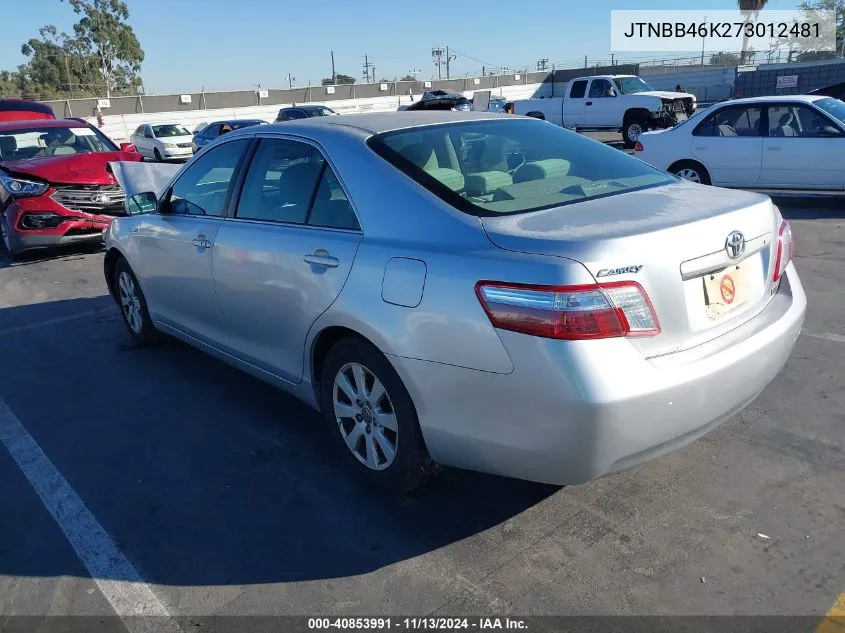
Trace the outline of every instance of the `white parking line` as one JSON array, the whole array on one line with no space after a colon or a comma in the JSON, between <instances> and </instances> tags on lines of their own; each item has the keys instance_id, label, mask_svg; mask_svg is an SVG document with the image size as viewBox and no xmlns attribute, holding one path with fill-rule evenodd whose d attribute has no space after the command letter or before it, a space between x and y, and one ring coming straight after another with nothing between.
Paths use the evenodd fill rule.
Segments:
<instances>
[{"instance_id":1,"label":"white parking line","mask_svg":"<svg viewBox=\"0 0 845 633\"><path fill-rule=\"evenodd\" d=\"M0 399L0 439L61 529L104 596L131 633L159 631L168 633L181 631L165 607L118 548L107 532L87 508L81 498L60 473L2 399Z\"/></svg>"},{"instance_id":2,"label":"white parking line","mask_svg":"<svg viewBox=\"0 0 845 633\"><path fill-rule=\"evenodd\" d=\"M804 331L803 334L810 337L824 340L828 340L841 343L845 343L845 336L833 333L820 333L808 332Z\"/></svg>"}]
</instances>

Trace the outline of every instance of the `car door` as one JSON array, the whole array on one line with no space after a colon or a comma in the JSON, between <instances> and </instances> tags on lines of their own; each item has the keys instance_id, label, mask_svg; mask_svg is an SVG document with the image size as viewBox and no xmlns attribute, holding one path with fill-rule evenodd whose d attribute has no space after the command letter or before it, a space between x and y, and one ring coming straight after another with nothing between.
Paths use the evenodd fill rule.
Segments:
<instances>
[{"instance_id":1,"label":"car door","mask_svg":"<svg viewBox=\"0 0 845 633\"><path fill-rule=\"evenodd\" d=\"M241 138L218 146L201 155L179 175L160 201L158 213L147 216L136 228L139 258L140 275L153 319L187 334L199 341L216 346L225 345L227 340L215 294L212 273L216 236L227 211L238 170L251 139Z\"/></svg>"},{"instance_id":2,"label":"car door","mask_svg":"<svg viewBox=\"0 0 845 633\"><path fill-rule=\"evenodd\" d=\"M705 166L710 175L712 184L716 185L753 187L759 184L761 170L763 138L761 134L762 118L762 107L758 104L745 104L723 107L710 114L693 129L691 143L691 153L693 158Z\"/></svg>"},{"instance_id":3,"label":"car door","mask_svg":"<svg viewBox=\"0 0 845 633\"><path fill-rule=\"evenodd\" d=\"M145 125L141 125L134 131L130 137L130 142L135 145L137 150L141 153L141 146L143 142L144 126Z\"/></svg>"},{"instance_id":4,"label":"car door","mask_svg":"<svg viewBox=\"0 0 845 633\"><path fill-rule=\"evenodd\" d=\"M593 79L590 83L585 104L584 116L587 127L609 127L614 125L618 126L621 119L617 112L616 91L609 80L602 78L600 79Z\"/></svg>"},{"instance_id":5,"label":"car door","mask_svg":"<svg viewBox=\"0 0 845 633\"><path fill-rule=\"evenodd\" d=\"M585 115L587 88L587 80L579 80L573 82L563 106L563 114L564 126L569 128L586 127Z\"/></svg>"},{"instance_id":6,"label":"car door","mask_svg":"<svg viewBox=\"0 0 845 633\"><path fill-rule=\"evenodd\" d=\"M788 188L842 190L845 186L845 138L840 127L824 113L809 105L796 103L784 103L768 105L768 135L764 139L761 178L761 185L772 188Z\"/></svg>"},{"instance_id":7,"label":"car door","mask_svg":"<svg viewBox=\"0 0 845 633\"><path fill-rule=\"evenodd\" d=\"M348 276L362 236L355 213L334 170L318 148L306 142L275 137L261 139L248 170L234 217L223 222L216 239L214 275L215 288L233 353L246 362L291 382L298 382L302 379L305 339L313 323L336 299Z\"/></svg>"},{"instance_id":8,"label":"car door","mask_svg":"<svg viewBox=\"0 0 845 633\"><path fill-rule=\"evenodd\" d=\"M136 145L142 155L151 158L154 156L154 138L151 126L149 125L144 125L142 135L140 139L141 145Z\"/></svg>"}]
</instances>

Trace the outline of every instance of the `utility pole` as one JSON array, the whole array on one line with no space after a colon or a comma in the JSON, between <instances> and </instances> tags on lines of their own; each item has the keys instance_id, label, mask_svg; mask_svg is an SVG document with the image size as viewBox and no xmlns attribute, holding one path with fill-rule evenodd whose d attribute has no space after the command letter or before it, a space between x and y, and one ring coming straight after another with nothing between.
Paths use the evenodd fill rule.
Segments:
<instances>
[{"instance_id":1,"label":"utility pole","mask_svg":"<svg viewBox=\"0 0 845 633\"><path fill-rule=\"evenodd\" d=\"M442 79L441 68L443 63L442 58L444 54L443 48L438 46L432 48L432 56L435 60L434 63L437 67L438 73L438 80Z\"/></svg>"},{"instance_id":2,"label":"utility pole","mask_svg":"<svg viewBox=\"0 0 845 633\"><path fill-rule=\"evenodd\" d=\"M70 94L70 98L73 99L73 92L70 71L69 66L68 56L66 52L64 56L65 58L65 63L68 85L69 92Z\"/></svg>"},{"instance_id":3,"label":"utility pole","mask_svg":"<svg viewBox=\"0 0 845 633\"><path fill-rule=\"evenodd\" d=\"M587 68L588 64L588 60L587 55L585 55L584 60L584 67Z\"/></svg>"},{"instance_id":4,"label":"utility pole","mask_svg":"<svg viewBox=\"0 0 845 633\"><path fill-rule=\"evenodd\" d=\"M610 55L611 62L611 66L614 66L615 64L615 60L614 58L615 56L613 52L611 52Z\"/></svg>"},{"instance_id":5,"label":"utility pole","mask_svg":"<svg viewBox=\"0 0 845 633\"><path fill-rule=\"evenodd\" d=\"M363 68L364 77L367 79L367 83L371 83L371 68L372 70L372 81L375 82L375 68L372 63L370 63L368 59L368 55L365 54L365 58Z\"/></svg>"},{"instance_id":6,"label":"utility pole","mask_svg":"<svg viewBox=\"0 0 845 633\"><path fill-rule=\"evenodd\" d=\"M288 73L287 77L289 85L289 89L292 89L292 83L296 78L291 76L291 73Z\"/></svg>"},{"instance_id":7,"label":"utility pole","mask_svg":"<svg viewBox=\"0 0 845 633\"><path fill-rule=\"evenodd\" d=\"M449 47L447 45L446 50L446 69L447 79L451 78L450 77L450 61L456 59L456 55L450 55L449 51Z\"/></svg>"},{"instance_id":8,"label":"utility pole","mask_svg":"<svg viewBox=\"0 0 845 633\"><path fill-rule=\"evenodd\" d=\"M332 75L332 85L336 85L336 78L335 65L333 51L331 51L331 55Z\"/></svg>"},{"instance_id":9,"label":"utility pole","mask_svg":"<svg viewBox=\"0 0 845 633\"><path fill-rule=\"evenodd\" d=\"M703 37L702 40L701 64L702 68L704 65L705 47L706 37ZM706 23L707 17L706 15L704 18L704 22Z\"/></svg>"},{"instance_id":10,"label":"utility pole","mask_svg":"<svg viewBox=\"0 0 845 633\"><path fill-rule=\"evenodd\" d=\"M536 69L539 71L545 71L549 60L548 58L540 58L542 59L538 59Z\"/></svg>"}]
</instances>

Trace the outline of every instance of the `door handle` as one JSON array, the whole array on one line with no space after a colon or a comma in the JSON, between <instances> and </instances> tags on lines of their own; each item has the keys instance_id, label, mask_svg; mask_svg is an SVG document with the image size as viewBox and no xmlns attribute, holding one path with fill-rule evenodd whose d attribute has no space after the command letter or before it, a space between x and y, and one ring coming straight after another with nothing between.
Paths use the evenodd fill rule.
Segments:
<instances>
[{"instance_id":1,"label":"door handle","mask_svg":"<svg viewBox=\"0 0 845 633\"><path fill-rule=\"evenodd\" d=\"M339 260L331 255L324 249L316 249L312 254L307 254L303 257L303 261L311 265L321 266L327 268L336 268L339 264Z\"/></svg>"},{"instance_id":2,"label":"door handle","mask_svg":"<svg viewBox=\"0 0 845 633\"><path fill-rule=\"evenodd\" d=\"M214 245L210 240L206 239L203 234L200 234L192 240L192 244L197 247L205 249L210 248Z\"/></svg>"},{"instance_id":3,"label":"door handle","mask_svg":"<svg viewBox=\"0 0 845 633\"><path fill-rule=\"evenodd\" d=\"M783 148L779 146L777 147L768 147L767 150L770 151L781 151L782 149Z\"/></svg>"},{"instance_id":4,"label":"door handle","mask_svg":"<svg viewBox=\"0 0 845 633\"><path fill-rule=\"evenodd\" d=\"M138 226L136 226L130 229L130 233L137 233L140 231L140 227Z\"/></svg>"},{"instance_id":5,"label":"door handle","mask_svg":"<svg viewBox=\"0 0 845 633\"><path fill-rule=\"evenodd\" d=\"M591 106L592 104L592 102L590 101L588 101L584 104L587 106Z\"/></svg>"}]
</instances>

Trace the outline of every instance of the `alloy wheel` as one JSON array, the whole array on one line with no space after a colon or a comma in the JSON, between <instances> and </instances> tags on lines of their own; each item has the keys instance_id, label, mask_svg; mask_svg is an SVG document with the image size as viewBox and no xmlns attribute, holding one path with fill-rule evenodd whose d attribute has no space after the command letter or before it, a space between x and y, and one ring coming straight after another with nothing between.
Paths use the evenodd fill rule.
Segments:
<instances>
[{"instance_id":1,"label":"alloy wheel","mask_svg":"<svg viewBox=\"0 0 845 633\"><path fill-rule=\"evenodd\" d=\"M135 334L140 335L143 327L143 321L140 298L139 298L135 283L131 277L126 271L122 271L119 276L118 281L119 294L121 306L128 325Z\"/></svg>"},{"instance_id":2,"label":"alloy wheel","mask_svg":"<svg viewBox=\"0 0 845 633\"><path fill-rule=\"evenodd\" d=\"M395 459L398 447L398 425L392 402L382 383L374 373L360 363L347 363L337 372L332 389L332 400L336 422L347 447L361 464L372 470L383 470L389 467Z\"/></svg>"},{"instance_id":3,"label":"alloy wheel","mask_svg":"<svg viewBox=\"0 0 845 633\"><path fill-rule=\"evenodd\" d=\"M699 173L694 169L690 168L684 168L677 171L676 175L682 179L697 183L701 183L701 177Z\"/></svg>"},{"instance_id":4,"label":"alloy wheel","mask_svg":"<svg viewBox=\"0 0 845 633\"><path fill-rule=\"evenodd\" d=\"M638 123L632 123L628 128L628 139L632 142L636 142L643 131L642 126Z\"/></svg>"}]
</instances>

